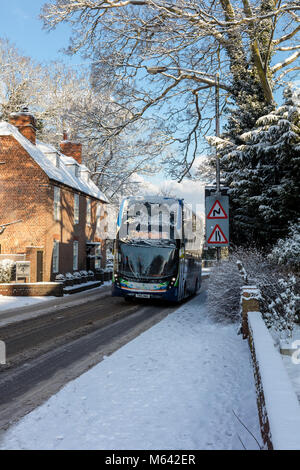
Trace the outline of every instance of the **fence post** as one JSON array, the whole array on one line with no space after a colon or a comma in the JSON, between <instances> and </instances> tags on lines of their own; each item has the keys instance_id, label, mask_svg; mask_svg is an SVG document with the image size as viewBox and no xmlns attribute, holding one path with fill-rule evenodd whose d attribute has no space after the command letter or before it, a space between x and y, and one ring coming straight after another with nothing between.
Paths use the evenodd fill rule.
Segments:
<instances>
[{"instance_id":1,"label":"fence post","mask_svg":"<svg viewBox=\"0 0 300 470\"><path fill-rule=\"evenodd\" d=\"M260 290L255 286L244 286L240 289L242 289L241 298L242 320L242 331L244 339L248 338L249 334L248 323L248 312L260 312L260 307L259 300L261 296Z\"/></svg>"}]
</instances>

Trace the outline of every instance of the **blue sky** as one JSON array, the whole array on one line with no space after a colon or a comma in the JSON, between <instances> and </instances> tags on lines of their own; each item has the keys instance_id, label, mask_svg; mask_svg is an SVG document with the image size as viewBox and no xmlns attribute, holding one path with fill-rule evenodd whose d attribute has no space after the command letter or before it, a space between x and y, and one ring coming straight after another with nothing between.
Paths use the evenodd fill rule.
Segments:
<instances>
[{"instance_id":1,"label":"blue sky","mask_svg":"<svg viewBox=\"0 0 300 470\"><path fill-rule=\"evenodd\" d=\"M38 17L42 6L46 3L46 0L0 0L1 4L0 25L0 37L9 39L13 43L26 55L31 57L41 62L46 62L52 60L60 60L74 64L83 62L79 56L71 58L58 51L64 47L68 47L68 41L71 31L67 25L60 25L56 30L49 33L44 30L42 21Z\"/></svg>"}]
</instances>

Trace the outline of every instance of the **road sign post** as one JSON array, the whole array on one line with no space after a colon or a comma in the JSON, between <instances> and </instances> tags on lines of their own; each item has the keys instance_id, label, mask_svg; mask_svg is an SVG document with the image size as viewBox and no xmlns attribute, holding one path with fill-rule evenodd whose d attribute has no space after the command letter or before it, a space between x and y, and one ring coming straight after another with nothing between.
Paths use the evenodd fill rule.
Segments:
<instances>
[{"instance_id":1,"label":"road sign post","mask_svg":"<svg viewBox=\"0 0 300 470\"><path fill-rule=\"evenodd\" d=\"M219 192L211 190L206 190L205 199L206 225L206 246L221 249L219 248L229 245L229 198L224 190Z\"/></svg>"}]
</instances>

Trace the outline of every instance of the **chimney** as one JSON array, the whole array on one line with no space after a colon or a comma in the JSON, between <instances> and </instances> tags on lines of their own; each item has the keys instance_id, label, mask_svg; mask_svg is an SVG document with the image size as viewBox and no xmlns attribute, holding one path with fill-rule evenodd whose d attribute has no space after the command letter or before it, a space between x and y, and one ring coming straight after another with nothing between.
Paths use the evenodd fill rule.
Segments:
<instances>
[{"instance_id":1,"label":"chimney","mask_svg":"<svg viewBox=\"0 0 300 470\"><path fill-rule=\"evenodd\" d=\"M29 113L28 107L24 107L20 112L14 113L11 114L9 120L10 124L11 124L18 128L19 132L33 144L36 145L36 121L33 115Z\"/></svg>"},{"instance_id":2,"label":"chimney","mask_svg":"<svg viewBox=\"0 0 300 470\"><path fill-rule=\"evenodd\" d=\"M80 164L82 164L82 144L74 142L69 141L68 138L67 134L64 130L63 135L63 140L60 144L60 149L63 154L67 156L72 157Z\"/></svg>"}]
</instances>

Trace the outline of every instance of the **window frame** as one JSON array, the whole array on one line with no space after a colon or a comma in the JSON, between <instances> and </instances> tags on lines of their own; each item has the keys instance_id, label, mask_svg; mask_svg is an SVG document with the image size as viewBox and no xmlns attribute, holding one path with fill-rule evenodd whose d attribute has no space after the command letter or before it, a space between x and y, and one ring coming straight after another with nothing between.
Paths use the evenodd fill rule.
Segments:
<instances>
[{"instance_id":1,"label":"window frame","mask_svg":"<svg viewBox=\"0 0 300 470\"><path fill-rule=\"evenodd\" d=\"M61 188L57 186L54 186L54 190L53 207L53 212L54 220L56 221L60 221L61 219Z\"/></svg>"},{"instance_id":2,"label":"window frame","mask_svg":"<svg viewBox=\"0 0 300 470\"><path fill-rule=\"evenodd\" d=\"M91 224L92 215L91 204L91 200L92 199L88 198L86 200L86 223L89 227Z\"/></svg>"},{"instance_id":3,"label":"window frame","mask_svg":"<svg viewBox=\"0 0 300 470\"><path fill-rule=\"evenodd\" d=\"M78 270L79 258L79 244L77 240L73 241L73 271L77 271Z\"/></svg>"},{"instance_id":4,"label":"window frame","mask_svg":"<svg viewBox=\"0 0 300 470\"><path fill-rule=\"evenodd\" d=\"M101 269L102 263L102 249L101 245L96 245L95 248L95 269ZM99 259L98 257L99 255Z\"/></svg>"},{"instance_id":5,"label":"window frame","mask_svg":"<svg viewBox=\"0 0 300 470\"><path fill-rule=\"evenodd\" d=\"M97 234L101 235L101 227L102 211L102 207L101 203L97 203L96 214L96 230Z\"/></svg>"},{"instance_id":6,"label":"window frame","mask_svg":"<svg viewBox=\"0 0 300 470\"><path fill-rule=\"evenodd\" d=\"M74 194L74 225L76 225L80 223L80 209L79 211L80 203L80 198L79 194L75 193Z\"/></svg>"},{"instance_id":7,"label":"window frame","mask_svg":"<svg viewBox=\"0 0 300 470\"><path fill-rule=\"evenodd\" d=\"M54 240L53 243L52 262L52 273L55 274L59 273L59 261L60 243L58 240Z\"/></svg>"}]
</instances>

